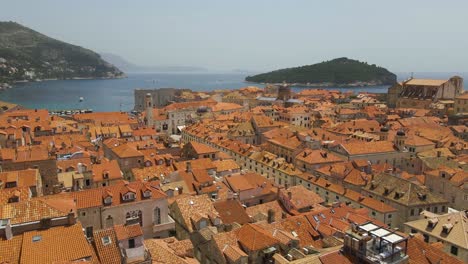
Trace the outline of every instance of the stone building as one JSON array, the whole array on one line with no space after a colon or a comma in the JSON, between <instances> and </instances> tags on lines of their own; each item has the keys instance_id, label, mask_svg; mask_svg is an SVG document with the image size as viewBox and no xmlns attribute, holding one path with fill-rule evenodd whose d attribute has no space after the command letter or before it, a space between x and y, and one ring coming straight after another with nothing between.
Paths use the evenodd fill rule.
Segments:
<instances>
[{"instance_id":1,"label":"stone building","mask_svg":"<svg viewBox=\"0 0 468 264\"><path fill-rule=\"evenodd\" d=\"M447 253L467 263L468 261L468 232L465 231L468 229L468 219L466 211L458 212L441 215L437 215L435 214L425 218L405 223L404 231L408 233L416 234L414 233L422 234L426 243L435 243L437 242L441 244L441 249Z\"/></svg>"},{"instance_id":2,"label":"stone building","mask_svg":"<svg viewBox=\"0 0 468 264\"><path fill-rule=\"evenodd\" d=\"M58 199L73 198L76 204L78 218L81 222L87 236L91 237L94 231L109 228L115 225L122 225L126 224L139 223L143 232L145 238L162 237L167 237L174 228L174 220L169 216L167 196L163 192L152 187L148 184L140 181L130 182L123 181L112 186L103 187L75 192L66 193L47 197L53 199Z\"/></svg>"},{"instance_id":3,"label":"stone building","mask_svg":"<svg viewBox=\"0 0 468 264\"><path fill-rule=\"evenodd\" d=\"M447 80L417 79L412 78L403 82L396 84L388 89L388 107L405 108L411 108L428 109L431 104L441 100L451 100L463 93L463 79L458 76L454 76Z\"/></svg>"},{"instance_id":4,"label":"stone building","mask_svg":"<svg viewBox=\"0 0 468 264\"><path fill-rule=\"evenodd\" d=\"M173 101L176 95L177 89L173 88L161 88L159 89L134 89L134 96L135 99L134 104L134 110L139 111L144 111L146 108L146 98L148 94L150 95L153 103L155 107L162 107L168 104L168 102Z\"/></svg>"}]
</instances>

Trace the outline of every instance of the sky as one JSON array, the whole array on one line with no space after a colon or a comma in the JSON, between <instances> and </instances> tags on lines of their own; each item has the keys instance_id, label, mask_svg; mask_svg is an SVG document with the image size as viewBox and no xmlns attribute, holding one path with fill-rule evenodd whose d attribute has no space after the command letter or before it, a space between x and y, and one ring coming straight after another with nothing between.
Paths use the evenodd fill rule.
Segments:
<instances>
[{"instance_id":1,"label":"sky","mask_svg":"<svg viewBox=\"0 0 468 264\"><path fill-rule=\"evenodd\" d=\"M264 0L160 0L86 0L74 1L52 0L12 0L2 2L0 6L0 20L17 22L51 37L100 52L113 53L137 65L186 66L203 67L214 70L228 70L239 69L253 71L267 71L281 68L312 64L339 57L348 57L384 67L395 72L468 72L468 0L394 0L390 1L376 0Z\"/></svg>"}]
</instances>

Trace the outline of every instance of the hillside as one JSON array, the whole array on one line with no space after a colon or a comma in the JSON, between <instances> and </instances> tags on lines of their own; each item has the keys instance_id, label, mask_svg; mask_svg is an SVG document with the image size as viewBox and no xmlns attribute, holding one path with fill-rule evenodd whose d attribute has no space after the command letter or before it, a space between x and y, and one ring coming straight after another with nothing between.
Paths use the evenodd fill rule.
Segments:
<instances>
[{"instance_id":1,"label":"hillside","mask_svg":"<svg viewBox=\"0 0 468 264\"><path fill-rule=\"evenodd\" d=\"M0 22L0 88L2 83L8 83L25 80L58 79L85 78L118 78L124 75L119 69L103 60L98 54L90 50L63 42L49 37L14 22Z\"/></svg>"},{"instance_id":2,"label":"hillside","mask_svg":"<svg viewBox=\"0 0 468 264\"><path fill-rule=\"evenodd\" d=\"M386 68L379 67L374 64L370 65L365 62L344 58L339 58L332 60L310 65L292 68L282 69L266 73L246 77L246 81L264 83L279 83L284 82L292 84L331 86L338 86L377 85L390 85L396 83L396 75L390 72Z\"/></svg>"}]
</instances>

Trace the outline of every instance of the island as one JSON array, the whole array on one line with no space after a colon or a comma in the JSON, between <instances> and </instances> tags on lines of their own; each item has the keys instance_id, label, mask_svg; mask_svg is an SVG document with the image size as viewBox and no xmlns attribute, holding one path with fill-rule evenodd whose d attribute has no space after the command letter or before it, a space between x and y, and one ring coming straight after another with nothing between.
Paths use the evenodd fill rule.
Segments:
<instances>
[{"instance_id":1,"label":"island","mask_svg":"<svg viewBox=\"0 0 468 264\"><path fill-rule=\"evenodd\" d=\"M302 86L338 87L349 86L392 85L396 83L397 79L395 74L382 67L344 57L311 65L276 70L271 72L246 77L245 80L249 82L262 83L285 83L293 85Z\"/></svg>"},{"instance_id":2,"label":"island","mask_svg":"<svg viewBox=\"0 0 468 264\"><path fill-rule=\"evenodd\" d=\"M120 78L126 75L116 67L102 59L100 55L90 50L54 39L14 22L0 22L0 88L9 88L13 82L28 81L33 81L63 79L85 79L108 78Z\"/></svg>"}]
</instances>

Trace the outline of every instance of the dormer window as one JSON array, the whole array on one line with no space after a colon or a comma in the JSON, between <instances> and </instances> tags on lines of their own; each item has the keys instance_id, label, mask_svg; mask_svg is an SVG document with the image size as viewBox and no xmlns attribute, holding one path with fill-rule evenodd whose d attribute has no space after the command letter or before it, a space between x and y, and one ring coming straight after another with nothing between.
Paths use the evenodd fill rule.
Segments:
<instances>
[{"instance_id":1,"label":"dormer window","mask_svg":"<svg viewBox=\"0 0 468 264\"><path fill-rule=\"evenodd\" d=\"M17 187L17 183L16 181L12 181L10 182L6 182L5 188L13 188Z\"/></svg>"},{"instance_id":2,"label":"dormer window","mask_svg":"<svg viewBox=\"0 0 468 264\"><path fill-rule=\"evenodd\" d=\"M110 196L106 197L104 200L104 204L106 205L110 205L112 202L112 197Z\"/></svg>"},{"instance_id":3,"label":"dormer window","mask_svg":"<svg viewBox=\"0 0 468 264\"><path fill-rule=\"evenodd\" d=\"M432 218L428 220L428 224L427 227L430 228L434 228L436 226L438 222L438 218Z\"/></svg>"},{"instance_id":4,"label":"dormer window","mask_svg":"<svg viewBox=\"0 0 468 264\"><path fill-rule=\"evenodd\" d=\"M146 198L150 198L152 193L151 192L150 190L147 190L143 192L143 197Z\"/></svg>"},{"instance_id":5,"label":"dormer window","mask_svg":"<svg viewBox=\"0 0 468 264\"><path fill-rule=\"evenodd\" d=\"M104 179L108 179L109 177L109 173L110 172L107 171L103 172L103 177Z\"/></svg>"},{"instance_id":6,"label":"dormer window","mask_svg":"<svg viewBox=\"0 0 468 264\"><path fill-rule=\"evenodd\" d=\"M17 196L13 196L9 198L8 203L15 203L19 202L19 197Z\"/></svg>"},{"instance_id":7,"label":"dormer window","mask_svg":"<svg viewBox=\"0 0 468 264\"><path fill-rule=\"evenodd\" d=\"M442 233L447 234L449 234L453 227L453 224L444 224L442 228Z\"/></svg>"},{"instance_id":8,"label":"dormer window","mask_svg":"<svg viewBox=\"0 0 468 264\"><path fill-rule=\"evenodd\" d=\"M131 201L135 199L135 193L129 192L124 195L123 196L123 200L126 201Z\"/></svg>"}]
</instances>

